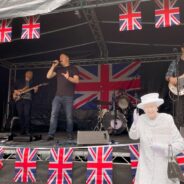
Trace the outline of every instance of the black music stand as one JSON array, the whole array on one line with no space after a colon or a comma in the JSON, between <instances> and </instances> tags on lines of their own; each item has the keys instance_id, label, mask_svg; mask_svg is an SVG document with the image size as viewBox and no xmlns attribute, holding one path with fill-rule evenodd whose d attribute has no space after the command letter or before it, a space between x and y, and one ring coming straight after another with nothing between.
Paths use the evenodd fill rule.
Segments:
<instances>
[{"instance_id":1,"label":"black music stand","mask_svg":"<svg viewBox=\"0 0 184 184\"><path fill-rule=\"evenodd\" d=\"M175 49L176 55L176 61L175 59L176 65L176 73L177 83L176 88L177 86L177 92L176 107L174 105L173 106L173 116L175 116L175 109L178 106L180 99L179 91L180 87L179 86L179 81L178 83L179 79L179 68L180 54L179 54L177 49ZM176 118L176 122L177 120L180 127L180 123L177 117ZM178 128L180 128L179 126Z\"/></svg>"},{"instance_id":2,"label":"black music stand","mask_svg":"<svg viewBox=\"0 0 184 184\"><path fill-rule=\"evenodd\" d=\"M116 129L116 125L118 124L117 121L117 114L116 101L116 95L114 90L112 97L112 110L114 113L114 128L113 133Z\"/></svg>"}]
</instances>

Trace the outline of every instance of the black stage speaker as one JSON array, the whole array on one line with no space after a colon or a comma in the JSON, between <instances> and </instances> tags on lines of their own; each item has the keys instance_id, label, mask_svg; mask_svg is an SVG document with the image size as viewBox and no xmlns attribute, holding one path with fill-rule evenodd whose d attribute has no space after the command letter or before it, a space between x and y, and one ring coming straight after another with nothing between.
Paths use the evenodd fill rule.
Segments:
<instances>
[{"instance_id":1,"label":"black stage speaker","mask_svg":"<svg viewBox=\"0 0 184 184\"><path fill-rule=\"evenodd\" d=\"M110 140L110 139L109 135L107 131L78 131L77 134L77 144L80 145L89 145L104 144L109 144Z\"/></svg>"}]
</instances>

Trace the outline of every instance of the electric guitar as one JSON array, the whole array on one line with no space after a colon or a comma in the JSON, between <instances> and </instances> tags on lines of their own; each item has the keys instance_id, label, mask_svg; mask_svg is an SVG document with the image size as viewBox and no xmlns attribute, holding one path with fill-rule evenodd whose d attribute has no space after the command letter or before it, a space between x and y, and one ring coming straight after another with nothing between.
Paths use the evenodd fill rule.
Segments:
<instances>
[{"instance_id":1,"label":"electric guitar","mask_svg":"<svg viewBox=\"0 0 184 184\"><path fill-rule=\"evenodd\" d=\"M14 90L13 96L13 100L16 102L20 100L23 94L24 94L32 90L36 87L46 86L49 84L47 83L41 83L43 84L39 84L30 88L25 87L25 88L18 90L16 90L20 92L20 94L17 94Z\"/></svg>"},{"instance_id":2,"label":"electric guitar","mask_svg":"<svg viewBox=\"0 0 184 184\"><path fill-rule=\"evenodd\" d=\"M184 74L178 77L178 88L177 90L177 85L174 85L170 83L168 85L170 91L175 95L183 96L184 94Z\"/></svg>"}]
</instances>

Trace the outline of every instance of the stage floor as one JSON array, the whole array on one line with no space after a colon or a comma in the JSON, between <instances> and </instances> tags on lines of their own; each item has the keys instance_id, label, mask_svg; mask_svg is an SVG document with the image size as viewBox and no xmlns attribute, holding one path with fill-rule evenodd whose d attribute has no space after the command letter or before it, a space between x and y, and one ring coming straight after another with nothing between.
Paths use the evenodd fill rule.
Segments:
<instances>
[{"instance_id":1,"label":"stage floor","mask_svg":"<svg viewBox=\"0 0 184 184\"><path fill-rule=\"evenodd\" d=\"M5 139L8 137L9 133L0 133L0 146L11 147L29 147L36 148L34 147L40 148L44 148L61 147L78 147L77 142L77 132L74 133L74 138L72 141L68 141L66 132L57 132L55 136L55 139L51 141L47 141L47 133L39 133L39 132L34 135L41 135L43 139L30 142L27 140L30 140L26 137L23 137L21 141L20 137L19 136L15 137L20 139L20 140L14 140L8 141L8 139ZM110 140L109 145L114 145L125 144L136 143L139 141L134 141L129 138L127 133L124 133L120 135L110 135ZM128 152L128 147L114 147L114 151L119 152ZM16 133L17 135L19 134L17 133Z\"/></svg>"}]
</instances>

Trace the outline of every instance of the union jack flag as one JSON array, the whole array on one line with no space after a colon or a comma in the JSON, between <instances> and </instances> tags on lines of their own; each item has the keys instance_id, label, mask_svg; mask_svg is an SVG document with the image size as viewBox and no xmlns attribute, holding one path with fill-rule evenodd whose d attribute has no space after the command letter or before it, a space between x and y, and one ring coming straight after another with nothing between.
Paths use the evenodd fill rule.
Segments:
<instances>
[{"instance_id":1,"label":"union jack flag","mask_svg":"<svg viewBox=\"0 0 184 184\"><path fill-rule=\"evenodd\" d=\"M2 163L4 152L4 150L1 146L0 149L0 169L2 169L3 165L3 161Z\"/></svg>"},{"instance_id":2,"label":"union jack flag","mask_svg":"<svg viewBox=\"0 0 184 184\"><path fill-rule=\"evenodd\" d=\"M50 155L49 168L49 172L48 170L49 177L47 183L48 184L72 184L72 170L73 164L72 159L73 149L71 148L52 148L51 151Z\"/></svg>"},{"instance_id":3,"label":"union jack flag","mask_svg":"<svg viewBox=\"0 0 184 184\"><path fill-rule=\"evenodd\" d=\"M184 150L183 152L177 155L176 158L177 161L183 173L184 173Z\"/></svg>"},{"instance_id":4,"label":"union jack flag","mask_svg":"<svg viewBox=\"0 0 184 184\"><path fill-rule=\"evenodd\" d=\"M176 25L180 25L180 9L179 7L175 7L177 0L155 0L155 2L160 9L155 10L155 27L157 28L168 27Z\"/></svg>"},{"instance_id":5,"label":"union jack flag","mask_svg":"<svg viewBox=\"0 0 184 184\"><path fill-rule=\"evenodd\" d=\"M131 63L111 64L106 64L98 65L84 66L78 67L80 79L80 83L76 85L76 93L74 103L74 108L89 109L95 109L96 107L95 103L93 103L94 100L109 101L111 101L113 92L119 90L136 91L134 90L140 89L140 80L139 69L141 65L139 61L135 61ZM134 97L130 95L132 99Z\"/></svg>"},{"instance_id":6,"label":"union jack flag","mask_svg":"<svg viewBox=\"0 0 184 184\"><path fill-rule=\"evenodd\" d=\"M112 148L111 146L107 146L105 147L94 147L88 148L88 152L87 171L87 177L86 184L112 184L112 166L113 168L112 161Z\"/></svg>"},{"instance_id":7,"label":"union jack flag","mask_svg":"<svg viewBox=\"0 0 184 184\"><path fill-rule=\"evenodd\" d=\"M120 9L123 13L119 15L119 22L120 26L119 31L123 31L136 30L141 30L142 28L141 16L141 12L138 12L137 10L140 4L140 2L141 1L137 0L133 2L122 3L124 4L119 4L119 7Z\"/></svg>"},{"instance_id":8,"label":"union jack flag","mask_svg":"<svg viewBox=\"0 0 184 184\"><path fill-rule=\"evenodd\" d=\"M135 180L135 177L138 164L139 154L139 145L129 145L130 155L131 164L131 168L132 178L133 178L132 183L134 184Z\"/></svg>"},{"instance_id":9,"label":"union jack flag","mask_svg":"<svg viewBox=\"0 0 184 184\"><path fill-rule=\"evenodd\" d=\"M37 153L37 149L25 148L17 148L16 150L17 156L16 154L15 169L15 173L14 182L36 182L36 177L35 179L36 171L36 167Z\"/></svg>"},{"instance_id":10,"label":"union jack flag","mask_svg":"<svg viewBox=\"0 0 184 184\"><path fill-rule=\"evenodd\" d=\"M22 32L21 39L36 39L40 38L40 29L39 16L29 16L31 17L26 17L24 18L25 24L22 25Z\"/></svg>"},{"instance_id":11,"label":"union jack flag","mask_svg":"<svg viewBox=\"0 0 184 184\"><path fill-rule=\"evenodd\" d=\"M12 28L11 26L12 20L1 20L0 23L0 43L7 42L11 42L12 38L11 39L12 35Z\"/></svg>"}]
</instances>

